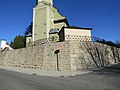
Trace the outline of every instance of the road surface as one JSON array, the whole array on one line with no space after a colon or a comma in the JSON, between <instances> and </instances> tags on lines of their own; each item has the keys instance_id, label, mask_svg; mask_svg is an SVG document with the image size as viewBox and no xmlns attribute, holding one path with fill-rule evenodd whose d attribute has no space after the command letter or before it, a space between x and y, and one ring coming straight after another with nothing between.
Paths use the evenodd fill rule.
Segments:
<instances>
[{"instance_id":1,"label":"road surface","mask_svg":"<svg viewBox=\"0 0 120 90\"><path fill-rule=\"evenodd\" d=\"M117 65L110 67L105 68L101 70L96 70L91 73L83 75L81 75L73 77L47 77L34 75L30 75L14 72L6 70L0 69L0 90L120 90L120 64L117 64Z\"/></svg>"}]
</instances>

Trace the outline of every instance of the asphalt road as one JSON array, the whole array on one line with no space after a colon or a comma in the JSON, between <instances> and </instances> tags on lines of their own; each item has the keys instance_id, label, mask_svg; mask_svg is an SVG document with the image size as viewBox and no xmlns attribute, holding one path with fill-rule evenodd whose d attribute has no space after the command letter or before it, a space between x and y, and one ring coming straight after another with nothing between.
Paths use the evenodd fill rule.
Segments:
<instances>
[{"instance_id":1,"label":"asphalt road","mask_svg":"<svg viewBox=\"0 0 120 90\"><path fill-rule=\"evenodd\" d=\"M46 77L34 75L30 75L19 73L14 72L1 69L0 70L0 90L120 90L120 64L117 65L100 70L96 70L93 72L88 74L76 76L74 77L60 77L56 78L52 77Z\"/></svg>"}]
</instances>

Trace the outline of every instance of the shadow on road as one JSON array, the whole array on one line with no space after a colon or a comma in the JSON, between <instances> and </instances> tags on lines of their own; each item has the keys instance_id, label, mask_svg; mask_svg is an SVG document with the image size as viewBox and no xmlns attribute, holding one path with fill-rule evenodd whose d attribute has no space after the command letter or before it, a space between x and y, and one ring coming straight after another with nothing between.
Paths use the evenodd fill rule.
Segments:
<instances>
[{"instance_id":1,"label":"shadow on road","mask_svg":"<svg viewBox=\"0 0 120 90\"><path fill-rule=\"evenodd\" d=\"M120 63L115 65L114 65L110 67L106 67L102 69L98 70L92 70L93 72L93 74L102 75L120 75Z\"/></svg>"}]
</instances>

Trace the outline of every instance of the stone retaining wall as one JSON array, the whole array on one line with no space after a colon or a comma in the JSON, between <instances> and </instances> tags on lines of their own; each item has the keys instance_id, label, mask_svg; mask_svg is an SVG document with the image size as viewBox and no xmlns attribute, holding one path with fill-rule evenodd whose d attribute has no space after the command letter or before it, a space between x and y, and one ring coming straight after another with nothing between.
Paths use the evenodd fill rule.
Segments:
<instances>
[{"instance_id":1,"label":"stone retaining wall","mask_svg":"<svg viewBox=\"0 0 120 90\"><path fill-rule=\"evenodd\" d=\"M61 71L66 70L68 71L71 70L71 64L68 50L69 48L67 42L64 42L60 43L56 43L46 44L35 46L25 48L21 49L19 49L12 51L5 51L0 53L0 64L3 65L18 67L29 68L39 69L52 70L57 70L57 55L53 53L58 49L60 50L60 52L58 56L59 62L58 61L59 65L59 68Z\"/></svg>"},{"instance_id":2,"label":"stone retaining wall","mask_svg":"<svg viewBox=\"0 0 120 90\"><path fill-rule=\"evenodd\" d=\"M60 50L60 52L58 55L58 67L60 71L71 71L82 69L95 68L96 66L95 62L94 62L92 57L90 53L91 52L97 63L99 63L98 64L100 68L102 64L100 63L102 59L103 61L105 66L109 64L115 63L114 56L112 55L111 48L110 46L104 45L99 43L91 42L84 42L70 41L66 41L68 42L64 42L52 43L44 44L36 46L29 47L21 49L19 49L12 51L8 51L0 52L0 64L3 65L16 67L29 68L37 69L52 70L57 70L57 56L54 52L57 50ZM95 45L98 49L99 47L99 53L100 54L96 53L96 50ZM117 49L119 53L120 55L120 49ZM117 61L115 62L118 62L119 58L117 59L116 57ZM90 52L89 51L90 49Z\"/></svg>"},{"instance_id":3,"label":"stone retaining wall","mask_svg":"<svg viewBox=\"0 0 120 90\"><path fill-rule=\"evenodd\" d=\"M69 44L70 48L69 46L70 52L71 70L75 71L73 70L85 69L89 69L94 68L107 66L107 65L115 63L120 62L120 48L118 48L114 47L99 43L95 42L84 42L70 41Z\"/></svg>"}]
</instances>

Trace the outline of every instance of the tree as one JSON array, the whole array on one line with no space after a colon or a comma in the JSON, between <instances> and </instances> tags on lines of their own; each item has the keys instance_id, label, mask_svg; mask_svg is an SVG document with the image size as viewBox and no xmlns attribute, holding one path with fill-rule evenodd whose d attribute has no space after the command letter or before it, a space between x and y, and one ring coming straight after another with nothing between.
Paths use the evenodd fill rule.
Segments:
<instances>
[{"instance_id":1,"label":"tree","mask_svg":"<svg viewBox=\"0 0 120 90\"><path fill-rule=\"evenodd\" d=\"M100 39L102 40L96 40L96 42L104 44L115 47L120 48L120 42L118 41L115 43L111 41L107 41L103 39L104 40Z\"/></svg>"},{"instance_id":2,"label":"tree","mask_svg":"<svg viewBox=\"0 0 120 90\"><path fill-rule=\"evenodd\" d=\"M117 45L119 49L120 47L120 41L116 41L116 45Z\"/></svg>"},{"instance_id":3,"label":"tree","mask_svg":"<svg viewBox=\"0 0 120 90\"><path fill-rule=\"evenodd\" d=\"M20 35L19 35L15 37L13 41L11 41L10 46L15 49L24 48L25 46L25 37Z\"/></svg>"},{"instance_id":4,"label":"tree","mask_svg":"<svg viewBox=\"0 0 120 90\"><path fill-rule=\"evenodd\" d=\"M24 34L26 35L24 36L30 35L28 34L32 34L33 22L31 22L31 23L27 28Z\"/></svg>"}]
</instances>

